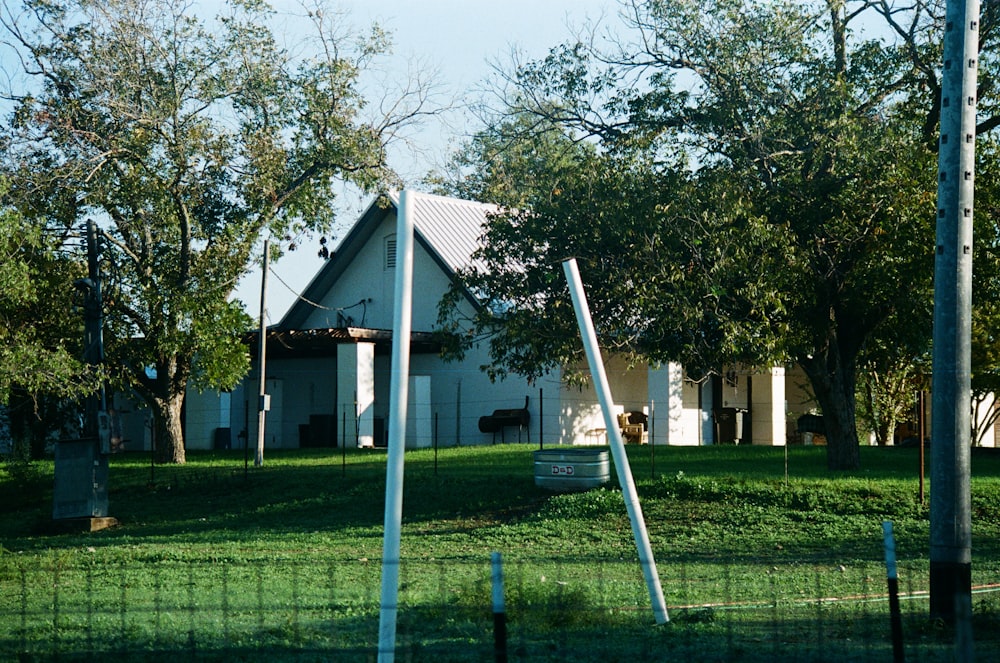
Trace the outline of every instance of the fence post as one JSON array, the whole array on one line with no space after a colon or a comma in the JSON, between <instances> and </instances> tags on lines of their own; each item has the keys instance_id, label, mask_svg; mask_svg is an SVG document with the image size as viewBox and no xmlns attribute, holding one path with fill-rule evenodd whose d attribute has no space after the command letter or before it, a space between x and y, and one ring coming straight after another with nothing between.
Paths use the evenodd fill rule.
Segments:
<instances>
[{"instance_id":1,"label":"fence post","mask_svg":"<svg viewBox=\"0 0 1000 663\"><path fill-rule=\"evenodd\" d=\"M538 433L539 441L539 450L544 450L544 445L543 439L544 431L543 421L544 407L544 400L543 389L539 387L539 435Z\"/></svg>"},{"instance_id":2,"label":"fence post","mask_svg":"<svg viewBox=\"0 0 1000 663\"><path fill-rule=\"evenodd\" d=\"M655 414L655 399L650 400L649 413L647 420L647 438L650 449L650 459L651 479L655 480L656 476L655 465L655 423L656 419Z\"/></svg>"},{"instance_id":3,"label":"fence post","mask_svg":"<svg viewBox=\"0 0 1000 663\"><path fill-rule=\"evenodd\" d=\"M883 528L885 556L889 596L891 631L893 646L893 663L901 663L905 661L900 607L898 593L898 578L892 521L883 521Z\"/></svg>"},{"instance_id":4,"label":"fence post","mask_svg":"<svg viewBox=\"0 0 1000 663\"><path fill-rule=\"evenodd\" d=\"M460 377L457 382L456 389L456 441L455 446L460 448L461 444L462 414L462 381Z\"/></svg>"},{"instance_id":5,"label":"fence post","mask_svg":"<svg viewBox=\"0 0 1000 663\"><path fill-rule=\"evenodd\" d=\"M496 663L507 663L507 640L502 561L500 552L492 552L492 600L494 624L494 650Z\"/></svg>"}]
</instances>

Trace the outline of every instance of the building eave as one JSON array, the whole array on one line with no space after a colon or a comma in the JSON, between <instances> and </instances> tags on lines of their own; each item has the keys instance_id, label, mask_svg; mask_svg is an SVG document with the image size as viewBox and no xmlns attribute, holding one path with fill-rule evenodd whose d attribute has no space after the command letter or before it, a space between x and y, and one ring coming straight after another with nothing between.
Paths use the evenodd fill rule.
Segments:
<instances>
[{"instance_id":1,"label":"building eave","mask_svg":"<svg viewBox=\"0 0 1000 663\"><path fill-rule=\"evenodd\" d=\"M340 344L374 343L377 355L389 354L393 341L393 330L350 327L338 328L294 329L272 328L268 330L266 353L269 359L328 357L336 356L337 348ZM412 332L410 338L411 354L440 354L441 344L435 334L426 332ZM251 348L259 348L259 332L255 331L244 335L244 343Z\"/></svg>"}]
</instances>

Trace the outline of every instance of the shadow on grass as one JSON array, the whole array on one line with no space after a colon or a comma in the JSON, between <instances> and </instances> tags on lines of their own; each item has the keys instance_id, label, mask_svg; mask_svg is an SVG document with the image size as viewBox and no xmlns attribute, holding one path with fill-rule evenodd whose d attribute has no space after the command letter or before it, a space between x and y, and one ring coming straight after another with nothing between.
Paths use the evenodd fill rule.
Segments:
<instances>
[{"instance_id":1,"label":"shadow on grass","mask_svg":"<svg viewBox=\"0 0 1000 663\"><path fill-rule=\"evenodd\" d=\"M825 468L825 449L818 447L777 448L737 446L693 447L628 447L649 533L656 548L673 559L733 558L738 559L879 559L881 554L880 520L896 520L899 554L926 554L927 510L916 505L915 449L862 448L863 469L855 473L831 475ZM361 540L376 546L384 516L385 450L324 449L269 453L263 468L245 467L243 451L191 453L188 465L150 467L146 453L112 457L110 482L110 513L123 523L119 528L88 535L39 536L33 528L51 521L51 464L41 466L34 487L49 490L48 501L28 503L12 494L1 506L0 534L8 548L27 551L102 545L239 546L247 547L288 538L292 547L336 546L351 547ZM635 552L621 494L614 488L560 496L535 487L533 479L533 444L407 451L403 522L427 538L466 535L504 550L560 554L577 549L616 556ZM1000 553L997 533L1000 504L985 501L976 517L978 555ZM1000 457L980 453L975 464L976 479L1000 476ZM786 452L790 486L785 486ZM427 548L427 554L440 555L440 548ZM421 554L423 539L412 548Z\"/></svg>"},{"instance_id":2,"label":"shadow on grass","mask_svg":"<svg viewBox=\"0 0 1000 663\"><path fill-rule=\"evenodd\" d=\"M670 623L656 626L645 609L610 607L587 601L585 596L569 592L522 594L510 593L506 645L508 661L635 662L688 658L699 661L884 661L893 659L889 623L883 608L863 603L795 609L784 604L744 610L699 608L673 609ZM17 656L20 661L87 661L103 658L134 661L231 661L374 660L377 651L379 618L377 605L347 607L333 602L324 608L275 611L115 613L62 614L53 621L34 620L23 630L0 637L0 653ZM487 593L473 599L442 596L436 605L400 605L396 634L396 655L406 660L440 663L493 660L495 640ZM904 617L904 647L908 660L953 661L955 632L942 624L929 622L914 613ZM995 615L978 614L972 623L977 652L983 660L992 660L1000 651L1000 622Z\"/></svg>"},{"instance_id":3,"label":"shadow on grass","mask_svg":"<svg viewBox=\"0 0 1000 663\"><path fill-rule=\"evenodd\" d=\"M122 523L120 527L87 535L49 535L50 506L33 501L1 507L21 516L20 522L8 521L0 527L6 540L17 539L18 550L45 549L54 545L77 546L98 538L106 545L122 540L153 542L170 540L177 544L209 544L256 541L266 537L343 529L381 531L384 514L385 480L385 452L349 450L345 464L336 449L327 453L275 454L264 467L243 469L242 452L193 454L189 465L150 468L141 457L113 457L109 483L109 512ZM533 485L530 464L521 474L514 469L531 456L529 448L519 447L485 454L475 454L459 468L436 462L429 452L408 454L404 496L405 517L408 522L453 521L455 527L467 531L498 520L507 520L547 497ZM51 469L37 478L39 485L51 481Z\"/></svg>"}]
</instances>

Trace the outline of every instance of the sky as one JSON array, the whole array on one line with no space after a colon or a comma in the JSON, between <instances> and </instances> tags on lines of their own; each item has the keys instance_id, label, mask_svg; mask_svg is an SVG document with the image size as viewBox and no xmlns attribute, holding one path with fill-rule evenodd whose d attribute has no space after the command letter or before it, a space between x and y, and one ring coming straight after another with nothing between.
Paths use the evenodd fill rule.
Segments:
<instances>
[{"instance_id":1,"label":"sky","mask_svg":"<svg viewBox=\"0 0 1000 663\"><path fill-rule=\"evenodd\" d=\"M392 34L393 54L381 63L389 80L405 81L412 66L435 71L442 101L474 99L496 63L507 63L512 48L531 59L545 56L549 49L570 38L576 30L603 17L604 22L616 23L619 6L617 0L340 0L339 4L359 27L375 21ZM476 128L474 119L457 107L451 113L431 119L409 137L410 145L392 151L390 166L402 174L407 184L417 185L419 178L446 161L450 150L460 142L463 135ZM267 292L267 323L276 324L323 264L316 254L319 245L315 239L272 265ZM242 281L235 295L245 303L248 311L255 319L260 315L261 283L259 270ZM342 236L371 200L347 196L344 213L336 220ZM274 1L275 9L293 8L299 3Z\"/></svg>"}]
</instances>

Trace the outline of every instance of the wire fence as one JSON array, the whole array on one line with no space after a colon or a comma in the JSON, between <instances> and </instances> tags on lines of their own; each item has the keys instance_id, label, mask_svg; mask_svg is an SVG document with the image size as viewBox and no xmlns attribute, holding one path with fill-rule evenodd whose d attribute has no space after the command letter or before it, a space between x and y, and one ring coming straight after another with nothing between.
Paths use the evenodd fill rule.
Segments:
<instances>
[{"instance_id":1,"label":"wire fence","mask_svg":"<svg viewBox=\"0 0 1000 663\"><path fill-rule=\"evenodd\" d=\"M196 562L137 554L127 561L97 560L92 550L21 559L9 553L0 558L0 660L291 660L374 661L377 654L381 563L376 559L207 559ZM514 558L505 564L506 661L584 661L667 660L689 655L700 661L893 661L885 568L875 562L844 566L811 563L765 566L708 559L660 565L671 623L656 627L637 563L622 560ZM396 656L406 661L490 661L497 656L491 607L490 559L402 560ZM947 626L928 620L927 564L900 568L900 592L906 661L956 661L953 635ZM996 660L1000 650L996 587L976 578L974 636L979 660Z\"/></svg>"},{"instance_id":2,"label":"wire fence","mask_svg":"<svg viewBox=\"0 0 1000 663\"><path fill-rule=\"evenodd\" d=\"M415 408L408 420L411 431L427 430L430 439L424 442L442 447L518 442L549 445L564 443L606 444L608 440L599 404L594 396L575 398L555 387L499 400L466 396L426 409ZM269 441L277 434L281 439L280 448L358 446L360 422L356 404L341 404L308 413L291 411L288 407L268 414ZM256 404L247 401L233 406L240 414L231 418L231 429L223 429L223 439L211 440L216 448L244 449L256 429ZM651 440L655 431L655 413L666 418L668 403L645 399L619 398L615 402L616 413L641 412L647 419L646 429ZM479 429L480 420L499 410L521 409L528 397L528 419L525 425L508 424L493 431ZM373 412L370 432L375 446L385 446L387 439L387 411L384 407ZM148 450L148 443L132 440L126 445L129 450ZM691 444L700 441L696 430L691 432Z\"/></svg>"}]
</instances>

